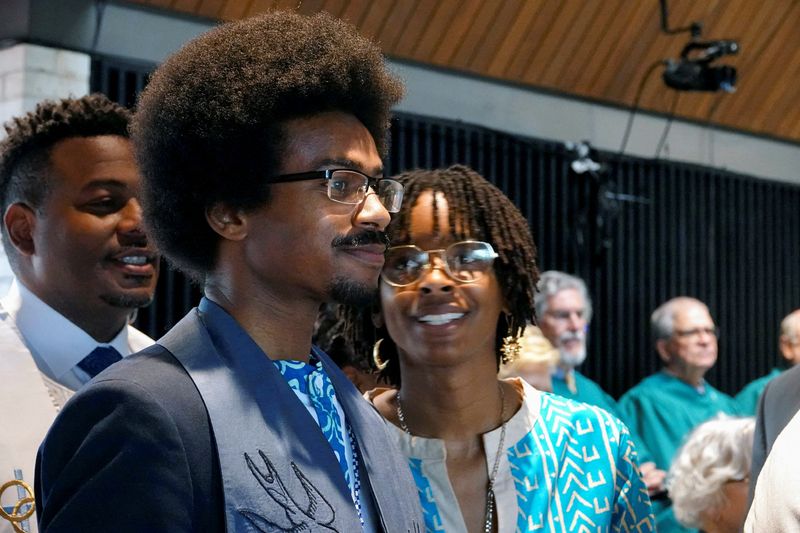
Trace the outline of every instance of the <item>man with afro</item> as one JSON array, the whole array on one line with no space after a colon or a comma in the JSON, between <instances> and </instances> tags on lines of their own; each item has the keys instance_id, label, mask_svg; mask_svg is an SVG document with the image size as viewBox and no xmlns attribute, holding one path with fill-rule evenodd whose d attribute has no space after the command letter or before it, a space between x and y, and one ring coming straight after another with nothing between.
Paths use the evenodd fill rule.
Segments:
<instances>
[{"instance_id":1,"label":"man with afro","mask_svg":"<svg viewBox=\"0 0 800 533\"><path fill-rule=\"evenodd\" d=\"M0 431L0 488L0 532L35 531L34 506L22 501L33 496L34 466L37 449L65 400L103 368L132 353L152 345L154 341L128 323L133 313L153 299L160 260L143 229L139 200L140 178L128 133L130 113L101 94L80 97L40 102L33 111L10 120L5 127L7 135L0 144L0 207L2 211L2 241L14 275L10 290L0 301L0 409L4 415Z\"/></svg>"},{"instance_id":2,"label":"man with afro","mask_svg":"<svg viewBox=\"0 0 800 533\"><path fill-rule=\"evenodd\" d=\"M385 424L326 354L310 343L318 310L324 302L364 303L373 299L386 245L384 230L403 198L402 185L382 176L390 107L402 97L402 84L389 73L379 49L348 25L324 14L307 17L287 12L272 13L223 25L189 43L158 68L140 99L132 131L137 158L142 168L145 218L160 249L173 265L192 276L205 292L200 304L154 346L113 367L75 396L61 413L40 450L37 488L40 525L44 531L339 531L420 532L423 523L411 474L391 442Z\"/></svg>"}]
</instances>

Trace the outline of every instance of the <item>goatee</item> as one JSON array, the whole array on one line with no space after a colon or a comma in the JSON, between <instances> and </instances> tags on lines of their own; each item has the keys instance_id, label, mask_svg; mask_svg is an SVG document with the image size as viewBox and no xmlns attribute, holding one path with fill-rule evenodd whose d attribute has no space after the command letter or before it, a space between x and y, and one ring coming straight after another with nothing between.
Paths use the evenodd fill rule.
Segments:
<instances>
[{"instance_id":1,"label":"goatee","mask_svg":"<svg viewBox=\"0 0 800 533\"><path fill-rule=\"evenodd\" d=\"M357 282L353 280L340 277L336 277L331 283L328 291L334 301L342 304L360 307L364 307L372 304L377 301L378 292L377 285L368 284Z\"/></svg>"}]
</instances>

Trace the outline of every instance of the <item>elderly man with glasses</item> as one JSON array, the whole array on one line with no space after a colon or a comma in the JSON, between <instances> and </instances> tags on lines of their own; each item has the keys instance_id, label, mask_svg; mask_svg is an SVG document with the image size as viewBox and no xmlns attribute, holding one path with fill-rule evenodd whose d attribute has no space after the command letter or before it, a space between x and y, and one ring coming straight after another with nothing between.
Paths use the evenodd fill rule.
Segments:
<instances>
[{"instance_id":1,"label":"elderly man with glasses","mask_svg":"<svg viewBox=\"0 0 800 533\"><path fill-rule=\"evenodd\" d=\"M691 297L676 297L656 308L651 317L651 324L656 350L664 365L661 371L644 379L620 398L618 408L623 420L644 442L659 469L668 469L685 436L696 426L720 413L738 414L736 402L729 396L712 387L703 377L716 362L718 353L717 338L718 331L707 307L703 302ZM676 522L669 508L655 510L659 531L688 531Z\"/></svg>"}]
</instances>

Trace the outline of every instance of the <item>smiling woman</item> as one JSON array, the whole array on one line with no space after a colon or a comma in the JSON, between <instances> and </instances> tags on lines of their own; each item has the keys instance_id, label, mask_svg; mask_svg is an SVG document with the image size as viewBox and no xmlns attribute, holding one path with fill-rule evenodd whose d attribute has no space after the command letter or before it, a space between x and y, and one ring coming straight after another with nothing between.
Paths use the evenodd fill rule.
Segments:
<instances>
[{"instance_id":1,"label":"smiling woman","mask_svg":"<svg viewBox=\"0 0 800 533\"><path fill-rule=\"evenodd\" d=\"M349 333L360 353L373 353L383 379L396 388L371 390L368 397L388 422L397 443L406 456L418 488L428 531L514 531L534 528L580 530L584 525L593 530L654 530L648 499L636 465L636 453L625 427L605 411L537 391L519 379L497 379L499 361L515 354L517 341L534 312L533 295L538 276L535 247L527 223L510 200L478 174L463 165L446 169L410 172L396 177L405 187L406 200L389 227L391 242L381 276L378 342L373 352L367 312L345 309Z\"/></svg>"}]
</instances>

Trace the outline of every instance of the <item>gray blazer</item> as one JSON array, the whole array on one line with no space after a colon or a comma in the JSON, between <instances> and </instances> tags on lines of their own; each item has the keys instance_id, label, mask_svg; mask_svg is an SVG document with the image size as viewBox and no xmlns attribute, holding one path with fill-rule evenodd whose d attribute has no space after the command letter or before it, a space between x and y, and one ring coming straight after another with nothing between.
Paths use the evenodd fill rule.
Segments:
<instances>
[{"instance_id":1,"label":"gray blazer","mask_svg":"<svg viewBox=\"0 0 800 533\"><path fill-rule=\"evenodd\" d=\"M214 438L216 428L195 382L173 353L159 344L117 363L96 377L65 406L41 447L37 461L37 507L41 531L126 531L215 532L232 531L230 519L227 526L225 499L230 486L223 484L220 454L242 454L239 449L223 449L217 446L227 437ZM407 465L390 440L382 418L336 368L330 368L326 356L326 369L361 449L363 486L370 487L380 528L385 532L416 533L424 528L417 491ZM313 481L339 465L314 452L319 428L309 427L307 411L282 382L281 387L264 384L259 393L270 398L271 413L263 415L281 441L260 443L264 453L307 469L302 473ZM224 360L240 358L246 340L239 335L232 344L217 342L213 325L208 329L195 309L160 342L189 353L210 352ZM257 499L261 508L256 520L269 529L234 526L235 531L289 531L276 517L286 521L287 507L276 508L276 503L287 500L264 483L264 492ZM309 531L345 531L338 527L319 527L311 523ZM338 507L343 517L354 512L351 503ZM304 442L294 445L302 433L307 431L310 448ZM259 463L262 481L271 479L268 471ZM245 429L238 433L245 442L250 436ZM322 492L332 503L338 496Z\"/></svg>"},{"instance_id":2,"label":"gray blazer","mask_svg":"<svg viewBox=\"0 0 800 533\"><path fill-rule=\"evenodd\" d=\"M787 370L769 382L762 393L758 403L751 472L749 500L751 503L759 474L770 451L777 437L792 418L800 409L800 365Z\"/></svg>"}]
</instances>

